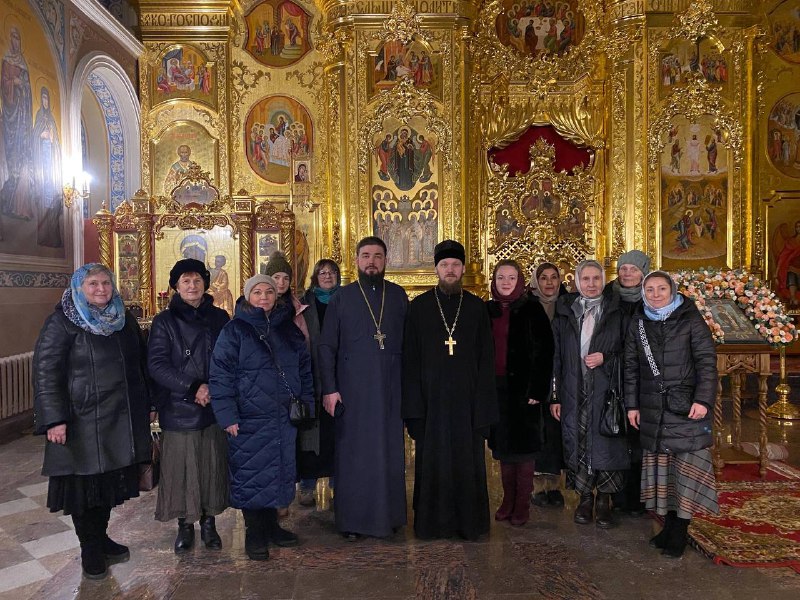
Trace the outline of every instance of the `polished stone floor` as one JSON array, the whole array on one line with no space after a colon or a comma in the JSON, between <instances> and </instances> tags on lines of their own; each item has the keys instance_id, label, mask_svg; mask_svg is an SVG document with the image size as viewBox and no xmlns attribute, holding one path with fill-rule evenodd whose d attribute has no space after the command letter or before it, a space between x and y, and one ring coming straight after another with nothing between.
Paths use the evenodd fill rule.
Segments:
<instances>
[{"instance_id":1,"label":"polished stone floor","mask_svg":"<svg viewBox=\"0 0 800 600\"><path fill-rule=\"evenodd\" d=\"M317 508L293 507L284 525L300 534L300 548L271 550L270 560L259 564L246 559L243 550L243 523L238 511L228 510L217 520L225 548L216 552L199 547L179 558L171 550L176 527L153 521L156 492L146 493L115 510L109 529L112 537L131 547L131 561L110 567L110 576L100 583L82 579L76 539L69 518L49 513L45 507L46 481L39 473L44 439L28 435L0 447L0 600L33 598L58 599L161 598L178 599L291 598L306 599L407 598L440 599L606 598L615 600L633 598L772 599L800 599L800 576L788 569L738 569L716 565L690 548L680 561L664 559L647 545L655 524L650 518L619 517L619 527L611 530L575 525L571 519L574 498L565 509L532 508L532 521L520 528L493 522L490 537L475 543L452 541L423 542L415 540L410 525L393 539L347 542L336 533L329 505L330 493L321 481ZM769 439L789 446L789 462L797 466L800 461L800 423L783 426L771 420ZM490 492L493 511L500 501L499 474L490 459ZM743 440L757 440L755 421L745 417Z\"/></svg>"}]
</instances>

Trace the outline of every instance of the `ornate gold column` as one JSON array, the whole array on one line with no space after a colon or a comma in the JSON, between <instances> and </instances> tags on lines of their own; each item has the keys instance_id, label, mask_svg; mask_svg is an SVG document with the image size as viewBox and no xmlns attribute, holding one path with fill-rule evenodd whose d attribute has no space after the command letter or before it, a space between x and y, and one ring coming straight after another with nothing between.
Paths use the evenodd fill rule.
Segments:
<instances>
[{"instance_id":1,"label":"ornate gold column","mask_svg":"<svg viewBox=\"0 0 800 600\"><path fill-rule=\"evenodd\" d=\"M238 229L238 234L240 262L240 288L237 292L237 296L243 293L244 286L244 282L254 275L253 252L253 221L254 203L252 198L240 197L236 196L234 200L235 213L232 218Z\"/></svg>"},{"instance_id":2,"label":"ornate gold column","mask_svg":"<svg viewBox=\"0 0 800 600\"><path fill-rule=\"evenodd\" d=\"M104 202L102 207L93 218L92 221L98 232L98 237L100 262L112 271L114 270L113 237L113 227L114 217L107 209Z\"/></svg>"}]
</instances>

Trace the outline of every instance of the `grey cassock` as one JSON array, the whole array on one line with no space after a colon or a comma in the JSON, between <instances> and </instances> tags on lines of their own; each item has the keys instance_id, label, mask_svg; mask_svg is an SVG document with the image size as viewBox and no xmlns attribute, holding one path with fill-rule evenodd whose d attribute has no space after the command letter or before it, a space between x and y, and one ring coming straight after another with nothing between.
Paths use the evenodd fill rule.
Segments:
<instances>
[{"instance_id":1,"label":"grey cassock","mask_svg":"<svg viewBox=\"0 0 800 600\"><path fill-rule=\"evenodd\" d=\"M357 281L348 285L333 296L326 311L319 349L323 394L340 392L345 409L335 424L335 520L338 531L382 537L390 535L393 529L406 524L406 500L404 442L404 425L400 414L402 341L408 298L403 288L385 280L386 291L381 332L385 335L383 351L375 338L376 328ZM380 313L382 288L380 283L375 289L364 283L363 288L377 320Z\"/></svg>"}]
</instances>

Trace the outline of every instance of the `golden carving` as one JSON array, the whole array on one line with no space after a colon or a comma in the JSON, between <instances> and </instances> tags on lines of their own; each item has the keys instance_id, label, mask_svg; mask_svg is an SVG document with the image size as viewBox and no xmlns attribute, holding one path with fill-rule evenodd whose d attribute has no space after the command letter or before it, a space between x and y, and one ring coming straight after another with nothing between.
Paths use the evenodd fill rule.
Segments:
<instances>
[{"instance_id":1,"label":"golden carving","mask_svg":"<svg viewBox=\"0 0 800 600\"><path fill-rule=\"evenodd\" d=\"M401 124L408 125L413 117L421 116L426 119L428 130L435 135L437 152L449 169L452 165L451 142L452 135L450 127L441 116L435 100L429 91L415 87L412 79L404 78L391 89L380 91L375 105L371 110L371 116L364 121L359 137L358 150L358 166L361 173L366 173L373 148L375 136L381 132L387 118L397 119Z\"/></svg>"},{"instance_id":2,"label":"golden carving","mask_svg":"<svg viewBox=\"0 0 800 600\"><path fill-rule=\"evenodd\" d=\"M100 262L110 269L113 269L113 216L107 209L104 202L102 207L93 218L92 222L96 227L98 232L99 250Z\"/></svg>"},{"instance_id":3,"label":"golden carving","mask_svg":"<svg viewBox=\"0 0 800 600\"><path fill-rule=\"evenodd\" d=\"M421 27L421 19L412 6L404 0L395 1L392 13L385 19L382 25L383 32L375 35L384 40L396 40L406 45L416 37L424 37Z\"/></svg>"},{"instance_id":4,"label":"golden carving","mask_svg":"<svg viewBox=\"0 0 800 600\"><path fill-rule=\"evenodd\" d=\"M694 40L708 35L717 31L719 23L713 9L713 3L709 0L692 0L688 5L688 9L677 17L679 25L675 31L676 37L685 39Z\"/></svg>"},{"instance_id":5,"label":"golden carving","mask_svg":"<svg viewBox=\"0 0 800 600\"><path fill-rule=\"evenodd\" d=\"M549 260L569 271L579 262L593 254L594 242L592 231L595 207L594 189L595 181L588 168L575 167L571 176L564 171L554 172L555 148L540 138L530 149L531 168L527 174L509 177L507 165L493 165L488 182L489 200L489 227L490 245L488 249L490 266L500 259L511 258L517 259L527 272L541 261ZM505 222L499 228L499 218Z\"/></svg>"},{"instance_id":6,"label":"golden carving","mask_svg":"<svg viewBox=\"0 0 800 600\"><path fill-rule=\"evenodd\" d=\"M276 207L272 203L267 201L259 205L256 211L256 217L255 226L256 230L264 230L279 229L280 225L280 214Z\"/></svg>"},{"instance_id":7,"label":"golden carving","mask_svg":"<svg viewBox=\"0 0 800 600\"><path fill-rule=\"evenodd\" d=\"M148 215L144 215L135 217L135 223L138 234L139 281L139 287L140 299L143 311L143 317L148 317L154 313L151 284L152 280L152 218Z\"/></svg>"}]
</instances>

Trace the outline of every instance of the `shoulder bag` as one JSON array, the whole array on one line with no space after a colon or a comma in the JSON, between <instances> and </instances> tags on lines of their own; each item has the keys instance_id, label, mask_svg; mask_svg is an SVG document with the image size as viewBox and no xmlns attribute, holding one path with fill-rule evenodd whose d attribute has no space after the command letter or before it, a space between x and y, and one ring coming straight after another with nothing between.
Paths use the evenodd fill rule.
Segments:
<instances>
[{"instance_id":1,"label":"shoulder bag","mask_svg":"<svg viewBox=\"0 0 800 600\"><path fill-rule=\"evenodd\" d=\"M299 398L294 394L289 385L284 372L277 359L267 339L267 335L259 332L256 330L259 334L259 338L265 345L272 358L284 387L289 397L289 419L292 424L296 426L302 425L311 418L308 406Z\"/></svg>"},{"instance_id":2,"label":"shoulder bag","mask_svg":"<svg viewBox=\"0 0 800 600\"><path fill-rule=\"evenodd\" d=\"M620 388L621 379L620 370L620 362L618 356L614 355L611 372L612 379L606 392L600 415L599 426L599 430L600 434L606 437L622 437L626 436L627 430L627 424L626 413L623 406L622 396Z\"/></svg>"}]
</instances>

